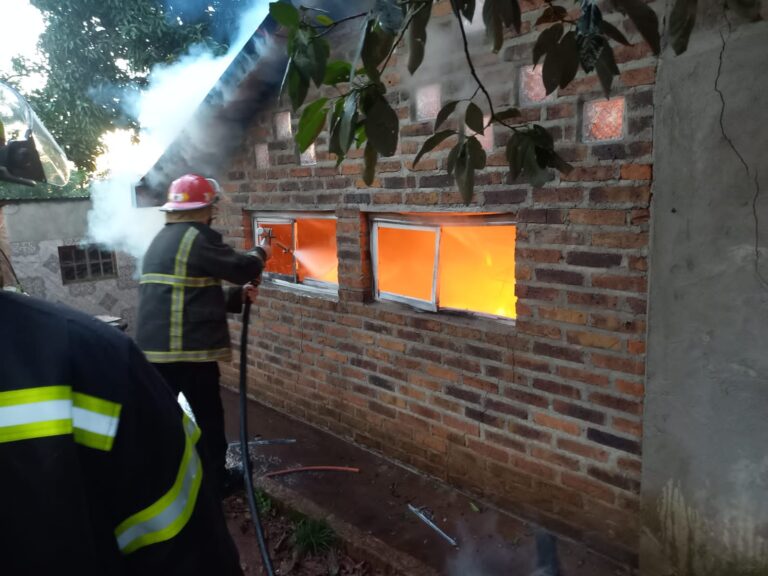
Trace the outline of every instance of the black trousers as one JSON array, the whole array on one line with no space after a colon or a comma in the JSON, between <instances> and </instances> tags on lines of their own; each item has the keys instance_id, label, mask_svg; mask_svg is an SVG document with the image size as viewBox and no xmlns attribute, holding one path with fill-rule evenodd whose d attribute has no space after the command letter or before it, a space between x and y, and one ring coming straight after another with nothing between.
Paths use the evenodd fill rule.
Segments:
<instances>
[{"instance_id":1,"label":"black trousers","mask_svg":"<svg viewBox=\"0 0 768 576\"><path fill-rule=\"evenodd\" d=\"M224 490L226 453L228 445L225 434L223 405L221 400L219 382L220 374L217 362L181 362L177 363L159 363L154 365L177 395L181 391L186 398L193 412L202 434L197 448L203 464L204 472L213 480L212 485L216 487L222 494Z\"/></svg>"}]
</instances>

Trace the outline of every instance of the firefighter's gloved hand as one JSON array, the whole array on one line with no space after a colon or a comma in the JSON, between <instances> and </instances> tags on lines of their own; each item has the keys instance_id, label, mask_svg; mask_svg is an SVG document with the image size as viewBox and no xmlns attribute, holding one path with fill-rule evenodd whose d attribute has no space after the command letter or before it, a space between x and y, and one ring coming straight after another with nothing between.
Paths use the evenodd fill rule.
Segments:
<instances>
[{"instance_id":1,"label":"firefighter's gloved hand","mask_svg":"<svg viewBox=\"0 0 768 576\"><path fill-rule=\"evenodd\" d=\"M261 259L265 263L268 261L272 254L272 247L268 244L261 244L248 252L249 255L255 256Z\"/></svg>"},{"instance_id":2,"label":"firefighter's gloved hand","mask_svg":"<svg viewBox=\"0 0 768 576\"><path fill-rule=\"evenodd\" d=\"M251 303L255 303L258 297L259 290L258 289L258 284L255 282L251 282L244 285L242 292L243 298L243 302L250 301Z\"/></svg>"}]
</instances>

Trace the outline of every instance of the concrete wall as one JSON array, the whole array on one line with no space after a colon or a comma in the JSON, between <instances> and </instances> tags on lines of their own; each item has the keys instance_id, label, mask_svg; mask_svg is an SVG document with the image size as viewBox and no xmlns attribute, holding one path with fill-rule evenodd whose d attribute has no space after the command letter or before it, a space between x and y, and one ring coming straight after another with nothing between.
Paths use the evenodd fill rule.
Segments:
<instances>
[{"instance_id":1,"label":"concrete wall","mask_svg":"<svg viewBox=\"0 0 768 576\"><path fill-rule=\"evenodd\" d=\"M87 243L87 214L92 204L86 200L61 200L6 205L2 208L14 267L24 290L32 295L51 301L64 303L89 314L119 316L128 321L129 331L133 328L138 296L135 259L123 253L117 253L117 278L63 284L59 264L58 246Z\"/></svg>"},{"instance_id":2,"label":"concrete wall","mask_svg":"<svg viewBox=\"0 0 768 576\"><path fill-rule=\"evenodd\" d=\"M641 569L644 575L729 576L768 574L768 198L768 23L735 26L724 49L718 29L729 34L720 14L719 27L695 34L689 52L679 57L664 55L657 78L655 133L655 161L647 373L643 445ZM747 170L724 136L720 122L722 104L716 82L727 105L721 120L726 133L748 166ZM756 200L756 178L762 195Z\"/></svg>"}]
</instances>

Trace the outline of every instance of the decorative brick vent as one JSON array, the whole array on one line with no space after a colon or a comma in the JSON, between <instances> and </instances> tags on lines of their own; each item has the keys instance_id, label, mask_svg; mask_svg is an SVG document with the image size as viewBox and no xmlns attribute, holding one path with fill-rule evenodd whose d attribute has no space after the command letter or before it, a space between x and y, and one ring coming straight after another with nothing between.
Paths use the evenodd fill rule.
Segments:
<instances>
[{"instance_id":1,"label":"decorative brick vent","mask_svg":"<svg viewBox=\"0 0 768 576\"><path fill-rule=\"evenodd\" d=\"M615 97L609 100L602 99L589 101L584 104L584 141L601 141L618 140L624 138L624 123L625 101L624 97Z\"/></svg>"}]
</instances>

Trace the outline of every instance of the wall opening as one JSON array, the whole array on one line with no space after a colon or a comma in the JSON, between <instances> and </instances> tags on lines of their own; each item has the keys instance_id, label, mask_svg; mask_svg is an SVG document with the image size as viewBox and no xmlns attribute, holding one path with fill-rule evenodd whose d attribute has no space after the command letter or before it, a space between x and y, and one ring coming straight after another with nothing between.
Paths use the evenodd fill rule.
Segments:
<instances>
[{"instance_id":1,"label":"wall opening","mask_svg":"<svg viewBox=\"0 0 768 576\"><path fill-rule=\"evenodd\" d=\"M608 100L602 99L585 102L583 114L584 119L583 138L586 141L598 142L623 139L624 135L624 123L625 101L624 97L615 97Z\"/></svg>"},{"instance_id":2,"label":"wall opening","mask_svg":"<svg viewBox=\"0 0 768 576\"><path fill-rule=\"evenodd\" d=\"M274 123L275 137L278 140L288 140L292 137L291 114L289 111L275 113L273 119Z\"/></svg>"},{"instance_id":3,"label":"wall opening","mask_svg":"<svg viewBox=\"0 0 768 576\"><path fill-rule=\"evenodd\" d=\"M441 108L441 87L438 83L421 87L416 90L415 109L416 120L421 121L428 120L436 118Z\"/></svg>"},{"instance_id":4,"label":"wall opening","mask_svg":"<svg viewBox=\"0 0 768 576\"><path fill-rule=\"evenodd\" d=\"M506 215L457 215L422 214L382 216L373 217L372 241L375 293L377 300L399 302L430 311L449 311L511 319L516 318L515 273L515 226Z\"/></svg>"},{"instance_id":5,"label":"wall opening","mask_svg":"<svg viewBox=\"0 0 768 576\"><path fill-rule=\"evenodd\" d=\"M279 284L328 292L338 293L338 263L336 233L336 217L325 213L258 213L253 215L253 228L255 237L259 227L272 229L273 238L272 242L273 254L265 269L264 276L266 280ZM254 237L254 242L258 243L258 238Z\"/></svg>"},{"instance_id":6,"label":"wall opening","mask_svg":"<svg viewBox=\"0 0 768 576\"><path fill-rule=\"evenodd\" d=\"M64 284L117 277L116 257L114 252L101 249L98 245L90 244L81 246L71 245L58 247L61 277Z\"/></svg>"}]
</instances>

